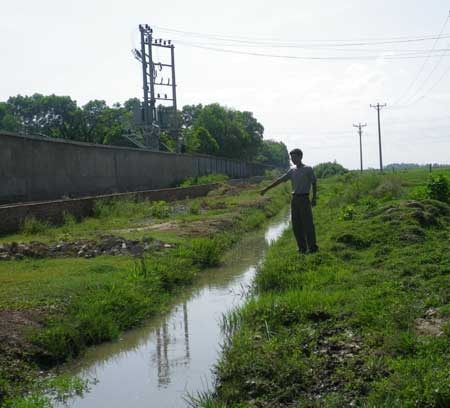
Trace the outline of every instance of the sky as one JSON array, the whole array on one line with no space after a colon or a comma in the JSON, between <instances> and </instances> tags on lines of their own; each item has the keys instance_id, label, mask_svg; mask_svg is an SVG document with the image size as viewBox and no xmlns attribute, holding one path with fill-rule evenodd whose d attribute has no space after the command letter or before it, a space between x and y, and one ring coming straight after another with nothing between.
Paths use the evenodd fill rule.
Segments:
<instances>
[{"instance_id":1,"label":"sky","mask_svg":"<svg viewBox=\"0 0 450 408\"><path fill-rule=\"evenodd\" d=\"M38 93L72 96L80 106L93 99L105 100L110 105L135 97L142 98L142 67L133 57L130 49L139 48L139 24L150 24L156 38L171 39L175 46L178 105L219 103L230 108L251 111L265 128L264 138L283 141L289 149L300 147L304 152L304 162L311 165L335 160L348 168L359 168L359 136L352 124L367 123L363 131L363 166L379 167L377 112L369 104L388 104L381 111L381 130L383 162L450 163L450 50L449 3L439 0L377 0L280 0L273 2L258 0L216 2L209 0L170 1L136 0L61 0L0 0L0 102L11 96Z\"/></svg>"}]
</instances>

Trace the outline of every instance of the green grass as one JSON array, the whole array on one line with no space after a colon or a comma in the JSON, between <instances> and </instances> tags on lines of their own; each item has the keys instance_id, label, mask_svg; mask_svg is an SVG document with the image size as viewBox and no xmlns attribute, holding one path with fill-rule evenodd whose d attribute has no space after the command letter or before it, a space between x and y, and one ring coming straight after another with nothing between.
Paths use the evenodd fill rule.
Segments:
<instances>
[{"instance_id":1,"label":"green grass","mask_svg":"<svg viewBox=\"0 0 450 408\"><path fill-rule=\"evenodd\" d=\"M79 258L31 259L0 261L0 312L14 313L35 323L23 328L16 333L22 340L15 344L0 341L0 403L8 400L8 407L45 407L48 401L40 393L41 370L46 370L69 359L78 357L88 346L117 338L120 332L142 324L146 319L165 312L176 294L194 282L203 269L218 265L222 256L245 232L260 226L284 207L289 199L289 188L285 186L272 191L267 199L259 196L259 185L245 190L233 190L233 196L218 194L199 199L171 204L113 200L99 204L93 217L78 222L69 216L61 228L42 225L32 220L21 233L3 238L5 242L20 240L51 242L62 234L72 239L90 237L95 238L114 229L137 226L142 219L153 222L180 222L182 226L193 222L216 221L222 217L228 219L219 233L215 234L205 228L202 237L175 236L173 232L136 232L129 235L172 238L177 247L148 253L142 258L104 255L89 259ZM187 211L171 212L179 204ZM21 398L26 392L31 392L29 400ZM189 208L202 208L202 203L205 208L201 213ZM215 209L218 201L220 209Z\"/></svg>"},{"instance_id":2,"label":"green grass","mask_svg":"<svg viewBox=\"0 0 450 408\"><path fill-rule=\"evenodd\" d=\"M424 197L417 199L417 188L426 188L430 176L424 169L383 175L351 173L319 182L319 205L314 212L320 248L320 253L305 256L298 254L292 232L288 231L271 247L254 283L254 294L242 308L235 310L225 317L223 326L226 339L222 356L215 369L217 378L215 390L192 398L192 407L335 407L350 406L373 407L450 407L450 256L450 208L448 204ZM441 335L420 329L420 318L440 329ZM449 176L450 169L440 169L438 173Z\"/></svg>"},{"instance_id":3,"label":"green grass","mask_svg":"<svg viewBox=\"0 0 450 408\"><path fill-rule=\"evenodd\" d=\"M223 174L209 174L207 175L206 175L195 177L188 178L179 185L181 187L186 187L194 185L206 184L215 183L219 183L228 180L229 178L227 175Z\"/></svg>"}]
</instances>

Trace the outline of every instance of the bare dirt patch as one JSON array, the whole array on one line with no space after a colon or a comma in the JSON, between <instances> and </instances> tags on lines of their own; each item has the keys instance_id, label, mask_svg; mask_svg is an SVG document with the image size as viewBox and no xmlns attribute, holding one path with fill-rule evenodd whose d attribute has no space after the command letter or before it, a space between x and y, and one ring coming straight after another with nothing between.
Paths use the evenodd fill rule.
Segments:
<instances>
[{"instance_id":1,"label":"bare dirt patch","mask_svg":"<svg viewBox=\"0 0 450 408\"><path fill-rule=\"evenodd\" d=\"M40 315L39 311L15 310L2 310L0 313L0 351L2 350L8 353L16 353L20 355L21 351L31 348L31 344L27 341L26 336L29 329L38 328L42 326Z\"/></svg>"},{"instance_id":2,"label":"bare dirt patch","mask_svg":"<svg viewBox=\"0 0 450 408\"><path fill-rule=\"evenodd\" d=\"M153 224L131 228L116 230L111 232L118 234L149 231L158 232L171 232L175 233L180 237L193 237L208 236L229 229L234 223L233 218L218 217L217 218L193 221L184 221L180 220L163 222L164 223Z\"/></svg>"},{"instance_id":3,"label":"bare dirt patch","mask_svg":"<svg viewBox=\"0 0 450 408\"><path fill-rule=\"evenodd\" d=\"M450 317L441 317L438 311L430 307L425 313L424 317L418 318L415 321L416 326L415 326L417 334L425 336L440 336L444 334L443 326L450 321Z\"/></svg>"}]
</instances>

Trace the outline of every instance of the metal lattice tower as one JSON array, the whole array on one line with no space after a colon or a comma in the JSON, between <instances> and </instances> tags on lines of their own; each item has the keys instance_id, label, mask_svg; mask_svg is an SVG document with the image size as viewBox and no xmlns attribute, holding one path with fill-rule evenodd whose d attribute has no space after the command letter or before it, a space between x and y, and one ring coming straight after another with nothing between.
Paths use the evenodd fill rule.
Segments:
<instances>
[{"instance_id":1,"label":"metal lattice tower","mask_svg":"<svg viewBox=\"0 0 450 408\"><path fill-rule=\"evenodd\" d=\"M170 40L156 39L153 36L153 30L148 24L143 25L139 25L141 44L141 50L133 49L133 55L142 63L143 93L143 97L141 115L141 121L144 137L146 147L155 150L159 150L159 133L161 129L174 133L178 139L177 107L174 50L174 46ZM169 59L169 61L154 61L154 47L170 51ZM155 104L159 102L158 108Z\"/></svg>"}]
</instances>

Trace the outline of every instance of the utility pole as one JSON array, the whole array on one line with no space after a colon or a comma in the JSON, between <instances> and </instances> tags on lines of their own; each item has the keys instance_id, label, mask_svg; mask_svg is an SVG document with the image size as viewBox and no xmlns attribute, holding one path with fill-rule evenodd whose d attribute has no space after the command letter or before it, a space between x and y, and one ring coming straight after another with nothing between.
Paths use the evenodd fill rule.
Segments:
<instances>
[{"instance_id":1,"label":"utility pole","mask_svg":"<svg viewBox=\"0 0 450 408\"><path fill-rule=\"evenodd\" d=\"M142 65L143 87L143 99L141 113L144 139L146 147L155 150L159 150L159 133L160 129L164 128L167 121L167 115L169 112L173 119L172 121L173 127L172 131L177 132L176 136L178 137L177 104L175 74L174 47L170 40L156 39L153 36L153 29L147 24L143 25L139 25L141 43L141 47L140 51L136 49L132 50L133 55ZM153 56L153 48L156 47L170 50L170 62L154 61ZM163 102L170 102L172 106L163 106ZM160 101L161 105L156 109L156 101ZM169 92L163 92L164 87L170 88Z\"/></svg>"},{"instance_id":2,"label":"utility pole","mask_svg":"<svg viewBox=\"0 0 450 408\"><path fill-rule=\"evenodd\" d=\"M380 116L380 111L382 108L387 106L386 104L380 105L382 104L378 103L375 105L370 104L370 107L377 109L378 119L378 126L379 144L379 148L380 168L380 172L384 171L383 170L382 154L381 139L381 135Z\"/></svg>"},{"instance_id":3,"label":"utility pole","mask_svg":"<svg viewBox=\"0 0 450 408\"><path fill-rule=\"evenodd\" d=\"M354 127L358 128L359 137L360 147L360 170L362 173L363 169L363 165L362 150L362 128L367 126L367 123L363 124L359 123L358 125L353 124L353 128Z\"/></svg>"}]
</instances>

